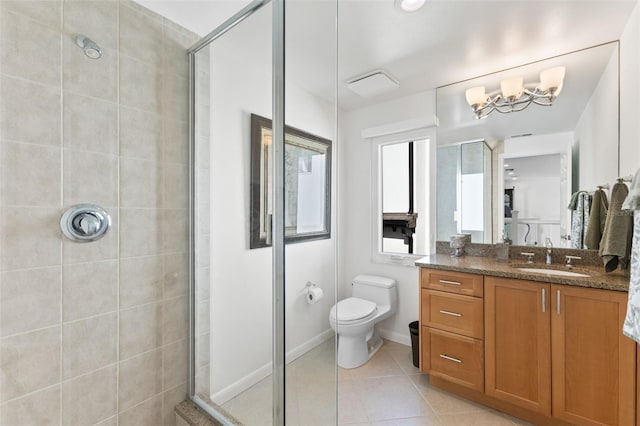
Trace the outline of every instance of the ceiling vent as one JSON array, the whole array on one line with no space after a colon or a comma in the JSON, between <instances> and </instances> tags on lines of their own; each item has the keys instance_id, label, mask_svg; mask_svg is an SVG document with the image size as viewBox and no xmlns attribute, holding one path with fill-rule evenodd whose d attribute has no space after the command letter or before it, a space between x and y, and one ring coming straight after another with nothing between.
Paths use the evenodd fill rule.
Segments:
<instances>
[{"instance_id":1,"label":"ceiling vent","mask_svg":"<svg viewBox=\"0 0 640 426\"><path fill-rule=\"evenodd\" d=\"M383 71L379 70L368 73L347 81L347 87L355 93L363 97L370 97L397 89L399 85L398 81L393 78Z\"/></svg>"}]
</instances>

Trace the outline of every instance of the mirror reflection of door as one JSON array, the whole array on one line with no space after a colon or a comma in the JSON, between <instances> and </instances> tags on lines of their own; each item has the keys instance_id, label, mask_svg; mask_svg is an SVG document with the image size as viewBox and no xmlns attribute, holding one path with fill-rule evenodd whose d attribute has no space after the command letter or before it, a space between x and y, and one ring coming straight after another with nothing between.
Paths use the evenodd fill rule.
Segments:
<instances>
[{"instance_id":1,"label":"mirror reflection of door","mask_svg":"<svg viewBox=\"0 0 640 426\"><path fill-rule=\"evenodd\" d=\"M401 253L410 254L426 252L428 242L426 236L426 224L420 214L426 211L427 200L425 194L425 166L429 162L424 160L427 154L427 141L422 140L384 145L381 147L382 209L383 214L382 239L382 251L389 253Z\"/></svg>"},{"instance_id":2,"label":"mirror reflection of door","mask_svg":"<svg viewBox=\"0 0 640 426\"><path fill-rule=\"evenodd\" d=\"M521 245L543 245L548 237L556 247L566 247L566 240L560 237L566 234L568 217L566 205L570 189L567 184L567 154L555 153L544 155L535 155L509 158L503 161L504 177L504 194L517 192L518 197L511 199L511 207L504 203L504 218L506 234L511 238L514 244Z\"/></svg>"}]
</instances>

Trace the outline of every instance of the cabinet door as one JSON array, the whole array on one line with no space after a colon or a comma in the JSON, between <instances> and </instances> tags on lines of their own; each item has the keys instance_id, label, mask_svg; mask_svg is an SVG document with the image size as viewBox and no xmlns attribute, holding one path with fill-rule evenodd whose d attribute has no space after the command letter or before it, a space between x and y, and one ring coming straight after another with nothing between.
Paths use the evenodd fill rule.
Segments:
<instances>
[{"instance_id":1,"label":"cabinet door","mask_svg":"<svg viewBox=\"0 0 640 426\"><path fill-rule=\"evenodd\" d=\"M632 425L634 421L636 362L634 341L622 335L622 328L626 311L627 293L602 290L552 285L553 312L552 319L553 416L574 424L587 425Z\"/></svg>"},{"instance_id":2,"label":"cabinet door","mask_svg":"<svg viewBox=\"0 0 640 426\"><path fill-rule=\"evenodd\" d=\"M547 416L551 414L551 405L550 312L550 285L528 281L489 277L485 277L485 394Z\"/></svg>"}]
</instances>

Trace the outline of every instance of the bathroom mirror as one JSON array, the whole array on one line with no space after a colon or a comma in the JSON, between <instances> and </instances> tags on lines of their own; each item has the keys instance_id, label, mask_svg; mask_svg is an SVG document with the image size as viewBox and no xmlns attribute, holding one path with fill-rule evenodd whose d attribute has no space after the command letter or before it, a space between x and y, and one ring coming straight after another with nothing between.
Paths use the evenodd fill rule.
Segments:
<instances>
[{"instance_id":1,"label":"bathroom mirror","mask_svg":"<svg viewBox=\"0 0 640 426\"><path fill-rule=\"evenodd\" d=\"M618 175L619 115L619 42L615 41L437 88L438 144L436 165L439 173L447 167L445 148L469 141L483 140L491 148L493 164L491 174L492 210L493 227L489 239L484 235L472 235L472 242L485 243L497 242L504 231L515 236L514 245L542 245L548 236L556 247L573 247L567 236L571 233L570 212L567 208L571 193L579 190L594 191L598 185L615 182ZM525 88L532 90L540 80L540 72L559 66L567 68L561 91L551 106L532 104L520 111L507 113L493 112L483 119L476 118L464 95L468 89L484 85L487 95L494 95L500 90L501 82L516 77L523 77ZM470 211L457 211L453 214L438 214L437 230L459 229L458 218L482 213L481 208ZM450 194L438 185L436 197L438 201L450 198ZM516 226L512 229L511 211L516 211ZM437 239L447 241L449 236L439 231Z\"/></svg>"},{"instance_id":2,"label":"bathroom mirror","mask_svg":"<svg viewBox=\"0 0 640 426\"><path fill-rule=\"evenodd\" d=\"M287 243L330 238L331 228L331 141L289 126L285 126L285 239ZM271 147L272 133L271 120L252 113L251 118L251 134L250 245L251 249L271 246L270 234L272 207L271 202L272 156Z\"/></svg>"}]
</instances>

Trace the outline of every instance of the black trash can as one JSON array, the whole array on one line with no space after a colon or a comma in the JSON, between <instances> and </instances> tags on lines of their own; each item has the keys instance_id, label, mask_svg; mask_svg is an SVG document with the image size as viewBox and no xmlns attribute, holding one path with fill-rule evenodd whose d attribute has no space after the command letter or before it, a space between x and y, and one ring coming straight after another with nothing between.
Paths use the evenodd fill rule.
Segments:
<instances>
[{"instance_id":1,"label":"black trash can","mask_svg":"<svg viewBox=\"0 0 640 426\"><path fill-rule=\"evenodd\" d=\"M419 368L419 321L415 321L410 323L409 324L411 339L412 353L413 365L417 368Z\"/></svg>"}]
</instances>

